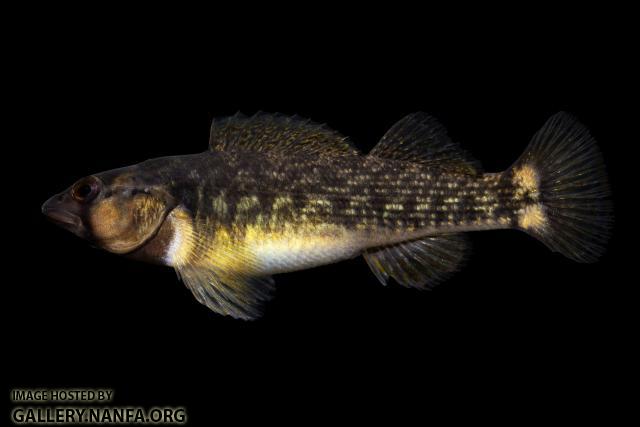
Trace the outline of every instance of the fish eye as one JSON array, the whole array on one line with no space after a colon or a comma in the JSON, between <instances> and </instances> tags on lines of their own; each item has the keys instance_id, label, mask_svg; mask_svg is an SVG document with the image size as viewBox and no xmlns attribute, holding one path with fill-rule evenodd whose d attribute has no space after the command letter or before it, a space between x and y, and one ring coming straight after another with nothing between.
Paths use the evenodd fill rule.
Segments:
<instances>
[{"instance_id":1,"label":"fish eye","mask_svg":"<svg viewBox=\"0 0 640 427\"><path fill-rule=\"evenodd\" d=\"M99 182L93 177L89 177L79 182L72 188L71 193L72 197L77 201L83 203L89 202L95 198L98 194L100 190Z\"/></svg>"}]
</instances>

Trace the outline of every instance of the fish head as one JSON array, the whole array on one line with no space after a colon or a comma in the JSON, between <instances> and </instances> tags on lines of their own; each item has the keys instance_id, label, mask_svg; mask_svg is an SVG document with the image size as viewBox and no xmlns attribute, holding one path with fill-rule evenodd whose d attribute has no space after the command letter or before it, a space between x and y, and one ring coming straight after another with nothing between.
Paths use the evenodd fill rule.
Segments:
<instances>
[{"instance_id":1,"label":"fish head","mask_svg":"<svg viewBox=\"0 0 640 427\"><path fill-rule=\"evenodd\" d=\"M59 226L103 249L118 254L128 254L143 246L157 234L167 216L176 205L173 198L159 186L153 184L146 180L131 167L88 176L79 180L66 190L48 199L42 206L42 213Z\"/></svg>"}]
</instances>

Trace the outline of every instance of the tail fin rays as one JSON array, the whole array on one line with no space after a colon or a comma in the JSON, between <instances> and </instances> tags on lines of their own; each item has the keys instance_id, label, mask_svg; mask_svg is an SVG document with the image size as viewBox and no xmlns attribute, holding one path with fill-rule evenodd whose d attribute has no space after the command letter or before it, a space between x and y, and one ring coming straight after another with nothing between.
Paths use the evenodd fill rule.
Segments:
<instances>
[{"instance_id":1,"label":"tail fin rays","mask_svg":"<svg viewBox=\"0 0 640 427\"><path fill-rule=\"evenodd\" d=\"M586 128L571 115L561 112L551 117L535 135L525 152L510 169L516 190L516 197L526 198L528 202L518 213L518 227L542 241L551 249L579 262L594 262L602 255L609 237L613 219L609 188L603 160L595 141Z\"/></svg>"}]
</instances>

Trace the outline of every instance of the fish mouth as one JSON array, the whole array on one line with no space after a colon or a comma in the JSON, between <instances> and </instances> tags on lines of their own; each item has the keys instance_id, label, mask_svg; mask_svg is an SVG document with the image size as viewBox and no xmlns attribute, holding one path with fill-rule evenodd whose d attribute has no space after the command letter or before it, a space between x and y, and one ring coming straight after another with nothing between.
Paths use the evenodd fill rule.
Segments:
<instances>
[{"instance_id":1,"label":"fish mouth","mask_svg":"<svg viewBox=\"0 0 640 427\"><path fill-rule=\"evenodd\" d=\"M57 224L63 226L69 226L78 227L82 225L80 218L76 215L66 211L59 209L46 207L42 207L42 212L48 219Z\"/></svg>"},{"instance_id":2,"label":"fish mouth","mask_svg":"<svg viewBox=\"0 0 640 427\"><path fill-rule=\"evenodd\" d=\"M84 236L85 230L82 220L79 215L65 208L65 203L61 203L60 198L61 197L55 196L45 202L41 208L42 212L50 221L63 228L79 236Z\"/></svg>"}]
</instances>

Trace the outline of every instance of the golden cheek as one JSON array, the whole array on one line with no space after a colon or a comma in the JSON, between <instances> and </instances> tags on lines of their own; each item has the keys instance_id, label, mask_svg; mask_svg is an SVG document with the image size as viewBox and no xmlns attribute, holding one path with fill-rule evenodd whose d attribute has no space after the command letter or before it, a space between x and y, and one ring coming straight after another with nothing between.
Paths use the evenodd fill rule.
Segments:
<instances>
[{"instance_id":1,"label":"golden cheek","mask_svg":"<svg viewBox=\"0 0 640 427\"><path fill-rule=\"evenodd\" d=\"M126 253L142 245L158 230L164 219L166 212L165 204L147 195L141 195L131 198L110 198L102 200L94 206L90 214L90 223L93 236L103 248L116 253Z\"/></svg>"},{"instance_id":2,"label":"golden cheek","mask_svg":"<svg viewBox=\"0 0 640 427\"><path fill-rule=\"evenodd\" d=\"M131 219L130 212L114 200L110 199L106 199L97 204L93 209L91 213L90 218L93 233L98 237L102 239L109 239L119 236L129 226Z\"/></svg>"}]
</instances>

